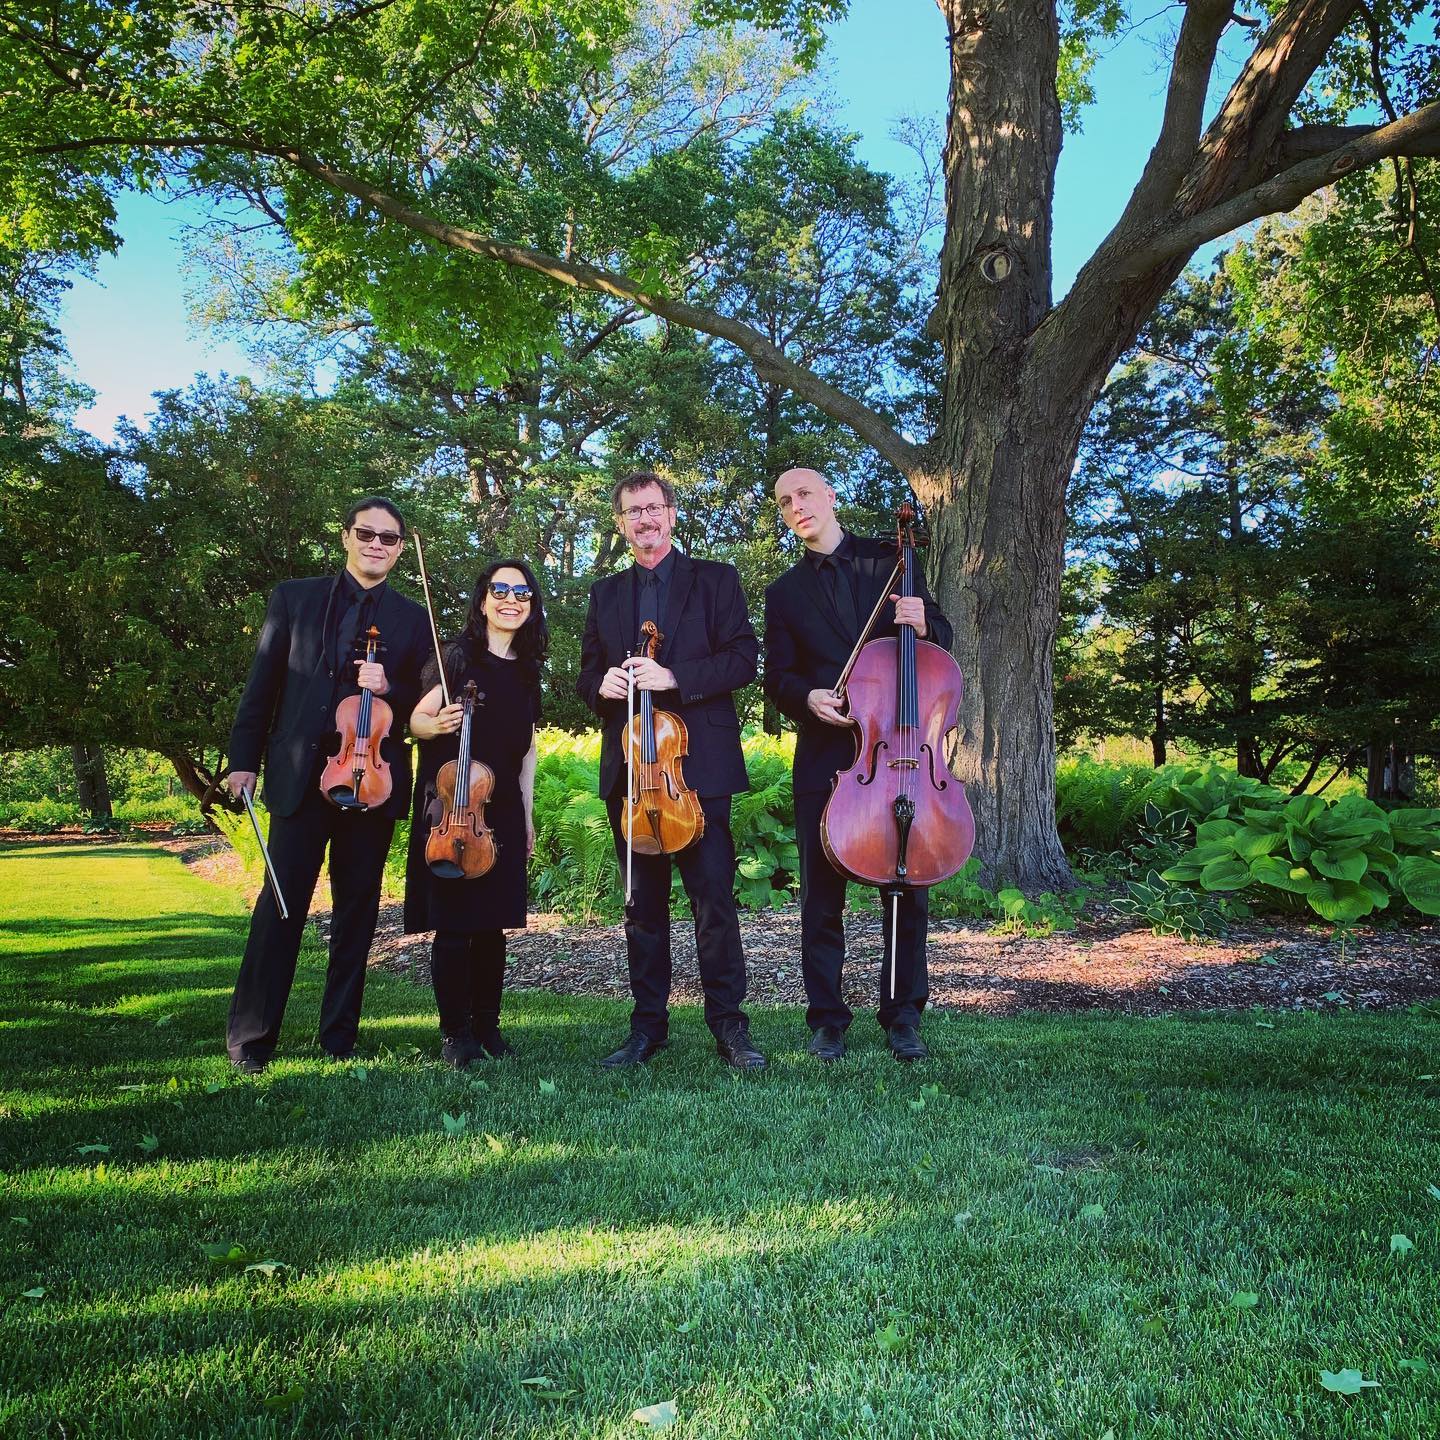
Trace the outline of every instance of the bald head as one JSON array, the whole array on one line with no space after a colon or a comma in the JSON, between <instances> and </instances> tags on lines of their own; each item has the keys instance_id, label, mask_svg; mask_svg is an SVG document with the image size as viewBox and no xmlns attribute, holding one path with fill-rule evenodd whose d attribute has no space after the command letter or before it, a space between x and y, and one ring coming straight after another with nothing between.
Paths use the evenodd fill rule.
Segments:
<instances>
[{"instance_id":1,"label":"bald head","mask_svg":"<svg viewBox=\"0 0 1440 1440\"><path fill-rule=\"evenodd\" d=\"M836 494L822 473L809 468L797 467L785 471L777 479L774 486L775 499L782 519L788 527L807 547L827 554L834 550L844 536L834 513Z\"/></svg>"}]
</instances>

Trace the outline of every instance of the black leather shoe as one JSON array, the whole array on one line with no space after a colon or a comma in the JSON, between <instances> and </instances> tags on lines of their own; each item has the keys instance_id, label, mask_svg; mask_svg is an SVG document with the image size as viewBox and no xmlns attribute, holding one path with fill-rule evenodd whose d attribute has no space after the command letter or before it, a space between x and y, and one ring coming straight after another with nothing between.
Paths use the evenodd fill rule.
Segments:
<instances>
[{"instance_id":1,"label":"black leather shoe","mask_svg":"<svg viewBox=\"0 0 1440 1440\"><path fill-rule=\"evenodd\" d=\"M599 1061L602 1068L622 1068L647 1063L654 1055L667 1046L668 1040L654 1040L642 1032L632 1032L626 1042L617 1050Z\"/></svg>"},{"instance_id":2,"label":"black leather shoe","mask_svg":"<svg viewBox=\"0 0 1440 1440\"><path fill-rule=\"evenodd\" d=\"M475 1043L479 1050L489 1057L498 1060L515 1055L515 1050L502 1036L497 1026L492 1026L477 1033Z\"/></svg>"},{"instance_id":3,"label":"black leather shoe","mask_svg":"<svg viewBox=\"0 0 1440 1440\"><path fill-rule=\"evenodd\" d=\"M241 1074L249 1076L258 1076L264 1072L268 1062L253 1056L243 1056L239 1058L231 1060L232 1067Z\"/></svg>"},{"instance_id":4,"label":"black leather shoe","mask_svg":"<svg viewBox=\"0 0 1440 1440\"><path fill-rule=\"evenodd\" d=\"M445 1037L442 1042L441 1057L442 1061L457 1070L464 1071L475 1059L483 1057L483 1053L479 1048L474 1039L467 1035Z\"/></svg>"},{"instance_id":5,"label":"black leather shoe","mask_svg":"<svg viewBox=\"0 0 1440 1440\"><path fill-rule=\"evenodd\" d=\"M746 1071L764 1069L767 1063L765 1057L754 1045L749 1036L748 1027L740 1023L733 1023L723 1029L717 1039L717 1051L729 1065L738 1070Z\"/></svg>"},{"instance_id":6,"label":"black leather shoe","mask_svg":"<svg viewBox=\"0 0 1440 1440\"><path fill-rule=\"evenodd\" d=\"M929 1054L928 1049L914 1026L906 1024L895 1024L888 1029L888 1046L897 1061L913 1061L927 1058Z\"/></svg>"},{"instance_id":7,"label":"black leather shoe","mask_svg":"<svg viewBox=\"0 0 1440 1440\"><path fill-rule=\"evenodd\" d=\"M823 1061L830 1062L843 1058L847 1051L842 1028L832 1025L825 1025L816 1028L807 1049L808 1053Z\"/></svg>"}]
</instances>

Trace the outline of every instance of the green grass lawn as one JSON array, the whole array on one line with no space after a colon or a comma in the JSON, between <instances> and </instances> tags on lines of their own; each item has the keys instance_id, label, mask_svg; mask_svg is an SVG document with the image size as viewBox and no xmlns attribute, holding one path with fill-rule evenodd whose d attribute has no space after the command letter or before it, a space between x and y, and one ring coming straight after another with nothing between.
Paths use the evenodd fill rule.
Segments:
<instances>
[{"instance_id":1,"label":"green grass lawn","mask_svg":"<svg viewBox=\"0 0 1440 1440\"><path fill-rule=\"evenodd\" d=\"M880 1050L878 1027L857 1021L853 1057L826 1070L804 1056L800 1015L761 1010L752 1025L772 1068L749 1078L723 1070L693 1009L677 1013L671 1050L638 1075L601 1074L593 1061L624 1033L625 1006L522 993L506 1012L521 1059L465 1078L440 1069L431 996L396 977L371 977L359 1065L327 1066L311 1045L324 957L307 946L277 1063L258 1081L233 1076L222 1054L223 1017L246 926L242 902L144 846L9 845L0 863L0 1436L640 1436L636 1408L674 1400L677 1436L1249 1437L1433 1436L1440 1432L1440 1224L1436 1022L1412 1015L1182 1019L929 1018L933 1061L905 1070ZM1326 1391L1320 1373L1351 1369L1378 1383L1351 1396ZM248 1270L206 1256L219 1243L285 1268Z\"/></svg>"}]
</instances>

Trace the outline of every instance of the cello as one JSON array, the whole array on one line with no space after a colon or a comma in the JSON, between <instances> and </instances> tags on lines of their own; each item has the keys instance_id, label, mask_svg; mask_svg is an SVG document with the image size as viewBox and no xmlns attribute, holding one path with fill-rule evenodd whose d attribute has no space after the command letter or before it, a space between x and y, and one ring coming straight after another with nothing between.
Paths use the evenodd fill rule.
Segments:
<instances>
[{"instance_id":1,"label":"cello","mask_svg":"<svg viewBox=\"0 0 1440 1440\"><path fill-rule=\"evenodd\" d=\"M627 843L627 858L632 851L645 855L675 854L702 838L706 820L696 793L684 785L682 763L688 752L688 732L683 720L671 711L655 710L651 691L641 690L639 712L628 721L626 732L627 794L621 820ZM641 627L641 655L655 660L663 637L653 621L646 620Z\"/></svg>"},{"instance_id":2,"label":"cello","mask_svg":"<svg viewBox=\"0 0 1440 1440\"><path fill-rule=\"evenodd\" d=\"M393 785L389 764L381 752L381 742L388 737L393 718L391 706L367 689L342 700L336 710L335 726L340 738L338 750L327 762L320 780L320 789L324 797L339 808L362 811L384 804L391 796ZM373 664L380 648L380 631L372 624L366 635L366 661Z\"/></svg>"},{"instance_id":3,"label":"cello","mask_svg":"<svg viewBox=\"0 0 1440 1440\"><path fill-rule=\"evenodd\" d=\"M426 865L436 876L449 879L473 879L484 875L494 866L499 848L484 818L485 805L494 791L495 777L490 767L471 758L474 713L483 696L471 680L461 693L462 717L457 758L442 765L436 778L436 794L426 811L431 827L425 846Z\"/></svg>"},{"instance_id":4,"label":"cello","mask_svg":"<svg viewBox=\"0 0 1440 1440\"><path fill-rule=\"evenodd\" d=\"M821 820L821 842L834 868L849 879L878 888L892 906L890 992L895 993L898 898L904 890L930 888L960 871L974 848L976 825L962 784L950 771L942 749L945 736L958 724L964 682L957 662L944 647L919 639L912 625L899 625L899 635L868 639L893 588L887 583L835 687L857 728L855 763L835 777ZM915 595L915 511L907 501L897 515L896 540L899 595Z\"/></svg>"}]
</instances>

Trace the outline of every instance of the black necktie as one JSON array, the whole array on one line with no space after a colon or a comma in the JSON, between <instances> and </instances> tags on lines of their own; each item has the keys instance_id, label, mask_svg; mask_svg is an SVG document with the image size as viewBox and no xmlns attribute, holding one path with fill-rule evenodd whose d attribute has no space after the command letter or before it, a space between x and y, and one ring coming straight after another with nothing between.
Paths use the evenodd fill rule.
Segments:
<instances>
[{"instance_id":1,"label":"black necktie","mask_svg":"<svg viewBox=\"0 0 1440 1440\"><path fill-rule=\"evenodd\" d=\"M833 554L826 557L821 563L820 570L827 593L847 634L858 634L859 622L849 577L841 561Z\"/></svg>"},{"instance_id":2,"label":"black necktie","mask_svg":"<svg viewBox=\"0 0 1440 1440\"><path fill-rule=\"evenodd\" d=\"M659 619L658 609L659 599L658 577L654 570L637 569L638 594L637 605L637 617L640 624L648 620L656 624L658 629Z\"/></svg>"}]
</instances>

